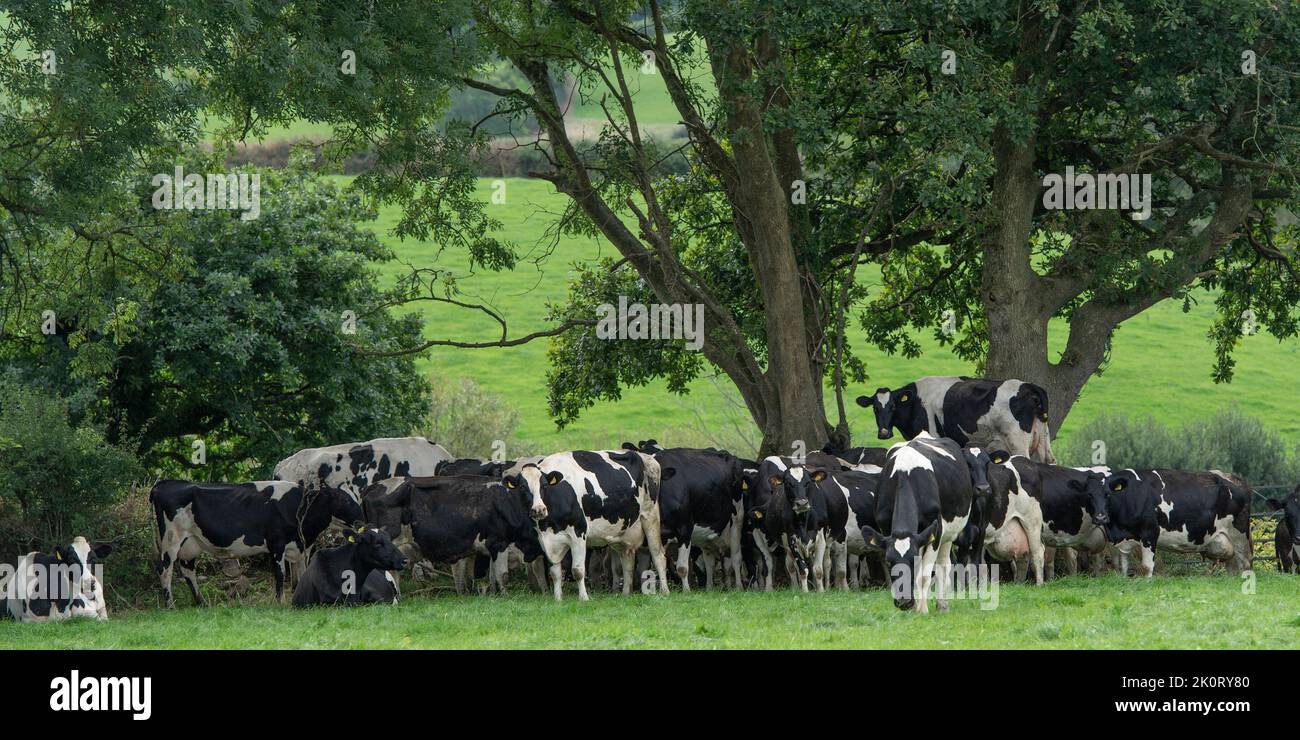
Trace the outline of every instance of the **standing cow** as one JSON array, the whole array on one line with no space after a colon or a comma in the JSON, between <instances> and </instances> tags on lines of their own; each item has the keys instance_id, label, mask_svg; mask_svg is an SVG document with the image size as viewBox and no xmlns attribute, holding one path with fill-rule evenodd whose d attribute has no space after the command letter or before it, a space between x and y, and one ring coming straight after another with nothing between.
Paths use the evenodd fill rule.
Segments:
<instances>
[{"instance_id":1,"label":"standing cow","mask_svg":"<svg viewBox=\"0 0 1300 740\"><path fill-rule=\"evenodd\" d=\"M924 431L934 436L951 438L961 447L974 439L989 447L999 447L1041 462L1056 463L1050 444L1048 397L1044 389L1034 384L1016 380L993 380L948 376L923 377L898 389L879 388L873 396L859 396L855 401L861 406L873 409L880 440L890 438L895 427L908 441Z\"/></svg>"},{"instance_id":2,"label":"standing cow","mask_svg":"<svg viewBox=\"0 0 1300 740\"><path fill-rule=\"evenodd\" d=\"M362 443L348 443L299 451L276 464L273 476L274 480L294 482L308 490L324 487L338 488L346 492L359 502L362 490L373 484L392 477L436 475L440 464L452 459L452 455L443 447L422 437L405 437L401 438L381 438Z\"/></svg>"},{"instance_id":3,"label":"standing cow","mask_svg":"<svg viewBox=\"0 0 1300 740\"><path fill-rule=\"evenodd\" d=\"M306 492L297 484L284 481L258 481L250 483L198 483L163 479L152 488L149 499L155 515L161 589L166 607L175 607L171 586L173 569L178 564L197 604L203 604L195 570L195 560L202 551L224 560L266 553L270 555L277 597L284 598L284 585L288 564L293 563L299 572L309 558L317 538L334 522L344 524L362 519L362 507L340 489L327 488Z\"/></svg>"},{"instance_id":4,"label":"standing cow","mask_svg":"<svg viewBox=\"0 0 1300 740\"><path fill-rule=\"evenodd\" d=\"M783 550L786 532L783 521L777 514L783 509L782 502L773 502L778 480L784 481L785 472L793 466L827 474L841 470L841 462L833 456L823 453L811 453L804 459L776 456L770 456L757 463L756 469L744 468L742 476L742 497L744 512L742 548L747 548L745 560L750 566L751 578L762 574L765 591L772 591L774 582L774 555L779 548ZM792 585L795 585L797 563L787 551L786 562Z\"/></svg>"},{"instance_id":5,"label":"standing cow","mask_svg":"<svg viewBox=\"0 0 1300 740\"><path fill-rule=\"evenodd\" d=\"M577 584L579 600L588 598L585 580L587 547L615 547L622 562L624 594L631 593L636 550L644 541L656 569L658 590L666 594L668 590L665 552L661 537L659 498L662 474L660 466L651 455L625 450L561 452L546 456L539 463L526 465L502 479L506 489L526 491L542 548L549 564L554 598L562 600L562 563L567 553L572 557L571 573Z\"/></svg>"},{"instance_id":6,"label":"standing cow","mask_svg":"<svg viewBox=\"0 0 1300 740\"><path fill-rule=\"evenodd\" d=\"M844 590L849 589L848 574L849 557L877 557L883 553L868 543L863 529L876 530L875 510L876 494L882 469L874 466L862 465L863 469L833 472L814 484L833 504L828 508L838 510L842 505L845 515L841 526L837 517L828 534L830 554L833 569L835 585ZM858 575L855 569L854 580L856 585Z\"/></svg>"},{"instance_id":7,"label":"standing cow","mask_svg":"<svg viewBox=\"0 0 1300 740\"><path fill-rule=\"evenodd\" d=\"M1300 572L1300 485L1296 490L1283 499L1270 498L1266 501L1270 510L1282 512L1282 516L1276 527L1275 536L1275 550L1279 570L1283 572Z\"/></svg>"},{"instance_id":8,"label":"standing cow","mask_svg":"<svg viewBox=\"0 0 1300 740\"><path fill-rule=\"evenodd\" d=\"M952 544L964 527L970 515L975 494L988 495L987 469L967 456L967 451L951 440L936 438L923 431L908 442L895 445L882 472L876 499L875 517L880 529L863 525L864 536L871 545L884 549L895 607L927 613L929 589L938 567L936 602L940 610L947 610L947 588Z\"/></svg>"},{"instance_id":9,"label":"standing cow","mask_svg":"<svg viewBox=\"0 0 1300 740\"><path fill-rule=\"evenodd\" d=\"M1119 571L1126 575L1129 559L1135 550L1140 551L1142 574L1149 577L1153 574L1156 548L1183 553L1198 553L1207 558L1227 562L1229 573L1250 568L1252 552L1249 527L1251 490L1241 480L1217 471L1181 471L1161 469L1127 469L1114 472L1102 479L1097 475L1089 475L1088 487L1094 510L1106 512L1099 518L1106 527L1108 540L1115 545L1120 557Z\"/></svg>"},{"instance_id":10,"label":"standing cow","mask_svg":"<svg viewBox=\"0 0 1300 740\"><path fill-rule=\"evenodd\" d=\"M1065 549L1072 554L1074 550L1084 551L1095 566L1100 564L1107 545L1105 527L1106 511L1096 511L1088 489L1089 478L1095 478L1099 483L1111 472L1108 467L1072 468L1033 461L1018 454L1002 464L1014 476L1015 484L1038 502L1042 517L1041 537L1044 547L1044 579L1054 578L1054 558L1056 549ZM1077 570L1077 561L1072 556L1068 560L1072 574ZM991 472L991 480L999 478Z\"/></svg>"},{"instance_id":11,"label":"standing cow","mask_svg":"<svg viewBox=\"0 0 1300 740\"><path fill-rule=\"evenodd\" d=\"M662 470L659 502L662 537L665 546L675 542L678 546L676 569L684 591L690 591L690 557L693 546L700 549L705 569L705 587L712 589L716 559L721 555L725 563L729 556L736 587L740 588L741 576L740 527L742 484L742 462L731 454L713 449L663 448L652 454Z\"/></svg>"}]
</instances>

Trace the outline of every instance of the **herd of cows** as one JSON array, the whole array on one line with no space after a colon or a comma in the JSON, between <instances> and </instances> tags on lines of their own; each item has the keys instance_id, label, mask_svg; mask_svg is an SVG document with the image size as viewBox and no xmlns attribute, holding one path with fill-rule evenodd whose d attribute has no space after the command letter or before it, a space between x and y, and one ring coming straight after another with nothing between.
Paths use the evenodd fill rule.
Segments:
<instances>
[{"instance_id":1,"label":"herd of cows","mask_svg":"<svg viewBox=\"0 0 1300 740\"><path fill-rule=\"evenodd\" d=\"M511 571L523 567L534 590L548 588L559 601L567 573L582 601L588 598L588 578L614 589L668 592L670 583L713 587L719 568L728 587L772 589L781 576L799 590L886 584L897 607L926 613L932 587L938 608L947 609L946 573L954 565L1001 564L1014 577L1050 578L1058 549L1072 573L1087 562L1096 571L1108 556L1125 575L1133 558L1141 575L1152 576L1156 549L1199 554L1234 571L1249 568L1253 549L1249 525L1252 491L1243 480L1224 472L1063 467L1051 452L1047 393L1029 382L928 376L894 390L884 388L856 402L872 410L881 440L897 431L907 440L886 448L827 449L798 457L771 456L755 462L715 449L663 448L653 439L604 451L569 451L514 461L459 459L424 437L388 438L302 450L276 464L273 481L216 484L163 479L151 491L162 599L171 608L173 571L178 568L196 603L202 604L195 561L203 552L223 560L269 554L277 596L298 606L397 602L398 570L450 563L458 593L485 576L488 588L505 591ZM22 556L0 592L0 613L27 622L83 615L107 619L104 592L92 566L110 550L79 537L68 546ZM1293 572L1300 554L1300 492L1268 503L1282 512L1276 542L1280 568ZM68 592L32 593L23 586L49 565L62 565ZM342 543L326 549L323 537Z\"/></svg>"}]
</instances>

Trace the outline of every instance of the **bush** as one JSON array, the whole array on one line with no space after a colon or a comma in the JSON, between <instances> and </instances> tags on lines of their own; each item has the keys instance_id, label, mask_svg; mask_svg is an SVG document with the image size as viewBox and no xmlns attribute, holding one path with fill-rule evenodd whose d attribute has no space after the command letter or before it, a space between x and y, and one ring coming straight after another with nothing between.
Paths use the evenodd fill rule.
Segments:
<instances>
[{"instance_id":1,"label":"bush","mask_svg":"<svg viewBox=\"0 0 1300 740\"><path fill-rule=\"evenodd\" d=\"M0 490L1 547L9 554L69 542L74 536L83 535L90 539L110 539L115 536L102 516L105 510L122 499L131 482L143 474L139 462L130 450L108 443L101 430L86 423L72 424L67 401L36 387L10 379L0 379Z\"/></svg>"},{"instance_id":2,"label":"bush","mask_svg":"<svg viewBox=\"0 0 1300 740\"><path fill-rule=\"evenodd\" d=\"M1233 407L1227 407L1207 417L1189 422L1177 428L1167 427L1149 416L1135 420L1123 415L1104 415L1081 427L1059 452L1061 460L1070 465L1092 465L1094 440L1105 443L1105 464L1122 467L1201 470L1214 469L1237 474L1253 485L1291 484L1300 479L1300 458L1290 450L1281 435L1266 428L1259 419L1248 415Z\"/></svg>"},{"instance_id":3,"label":"bush","mask_svg":"<svg viewBox=\"0 0 1300 740\"><path fill-rule=\"evenodd\" d=\"M520 449L513 436L520 419L520 411L485 391L468 377L452 380L435 376L431 378L432 394L432 409L423 425L412 431L444 446L457 457L491 457L494 451L504 442L504 454L511 458L527 455L528 451Z\"/></svg>"}]
</instances>

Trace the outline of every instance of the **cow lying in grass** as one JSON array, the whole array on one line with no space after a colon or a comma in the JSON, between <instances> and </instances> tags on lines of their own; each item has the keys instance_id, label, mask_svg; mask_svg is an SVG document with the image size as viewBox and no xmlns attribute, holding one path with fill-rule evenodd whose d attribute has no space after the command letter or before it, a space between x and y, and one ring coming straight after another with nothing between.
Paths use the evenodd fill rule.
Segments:
<instances>
[{"instance_id":1,"label":"cow lying in grass","mask_svg":"<svg viewBox=\"0 0 1300 740\"><path fill-rule=\"evenodd\" d=\"M77 536L70 545L55 548L53 553L32 552L19 557L12 570L0 582L0 618L10 618L20 622L57 621L74 617L88 617L107 621L108 615L103 586L97 575L97 563L112 551L112 545L102 544L92 547L84 537Z\"/></svg>"},{"instance_id":2,"label":"cow lying in grass","mask_svg":"<svg viewBox=\"0 0 1300 740\"><path fill-rule=\"evenodd\" d=\"M406 568L407 560L384 532L377 528L368 528L359 522L347 533L345 544L322 551L313 558L294 593L292 603L296 608L317 605L342 605L351 606L373 603L397 604L398 594L396 582L389 572Z\"/></svg>"}]
</instances>

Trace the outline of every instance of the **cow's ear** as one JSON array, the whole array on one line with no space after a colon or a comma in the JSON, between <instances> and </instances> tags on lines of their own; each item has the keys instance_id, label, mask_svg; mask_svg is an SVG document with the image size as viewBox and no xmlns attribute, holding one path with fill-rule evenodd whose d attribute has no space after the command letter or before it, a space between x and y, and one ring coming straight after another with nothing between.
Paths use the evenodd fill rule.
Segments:
<instances>
[{"instance_id":1,"label":"cow's ear","mask_svg":"<svg viewBox=\"0 0 1300 740\"><path fill-rule=\"evenodd\" d=\"M1266 505L1270 510L1275 511L1282 509L1285 503L1278 499L1274 498L1268 498L1266 501Z\"/></svg>"},{"instance_id":2,"label":"cow's ear","mask_svg":"<svg viewBox=\"0 0 1300 740\"><path fill-rule=\"evenodd\" d=\"M815 482L820 482L825 479L826 475L825 471L819 470L814 470L811 475L811 479Z\"/></svg>"},{"instance_id":3,"label":"cow's ear","mask_svg":"<svg viewBox=\"0 0 1300 740\"><path fill-rule=\"evenodd\" d=\"M547 474L546 479L547 485L554 486L563 480L563 474L558 471L553 471Z\"/></svg>"},{"instance_id":4,"label":"cow's ear","mask_svg":"<svg viewBox=\"0 0 1300 740\"><path fill-rule=\"evenodd\" d=\"M873 528L865 524L860 527L865 543L870 546L883 548L885 540L884 536Z\"/></svg>"},{"instance_id":5,"label":"cow's ear","mask_svg":"<svg viewBox=\"0 0 1300 740\"><path fill-rule=\"evenodd\" d=\"M772 487L778 487L782 485L783 481L782 477L777 475L771 475L769 478L769 482Z\"/></svg>"},{"instance_id":6,"label":"cow's ear","mask_svg":"<svg viewBox=\"0 0 1300 740\"><path fill-rule=\"evenodd\" d=\"M741 483L741 490L748 490L750 488L748 479L742 478Z\"/></svg>"},{"instance_id":7,"label":"cow's ear","mask_svg":"<svg viewBox=\"0 0 1300 740\"><path fill-rule=\"evenodd\" d=\"M896 399L896 403L907 403L911 398L910 393L906 391L901 392Z\"/></svg>"},{"instance_id":8,"label":"cow's ear","mask_svg":"<svg viewBox=\"0 0 1300 740\"><path fill-rule=\"evenodd\" d=\"M1007 461L1010 457L1009 453L1003 450L996 450L990 454L990 458L991 462L1001 465Z\"/></svg>"},{"instance_id":9,"label":"cow's ear","mask_svg":"<svg viewBox=\"0 0 1300 740\"><path fill-rule=\"evenodd\" d=\"M503 483L506 488L510 490L516 490L517 484L514 477L507 477L503 479Z\"/></svg>"},{"instance_id":10,"label":"cow's ear","mask_svg":"<svg viewBox=\"0 0 1300 740\"><path fill-rule=\"evenodd\" d=\"M872 401L870 397L865 395L860 395L855 400L858 405L862 407L872 407Z\"/></svg>"},{"instance_id":11,"label":"cow's ear","mask_svg":"<svg viewBox=\"0 0 1300 740\"><path fill-rule=\"evenodd\" d=\"M663 481L669 480L675 476L677 472L674 467L665 467L661 469L660 480Z\"/></svg>"},{"instance_id":12,"label":"cow's ear","mask_svg":"<svg viewBox=\"0 0 1300 740\"><path fill-rule=\"evenodd\" d=\"M92 550L94 557L101 559L108 557L113 552L113 544L105 542L96 545Z\"/></svg>"},{"instance_id":13,"label":"cow's ear","mask_svg":"<svg viewBox=\"0 0 1300 740\"><path fill-rule=\"evenodd\" d=\"M1122 478L1118 478L1110 484L1110 490L1116 493L1120 493L1126 489L1128 484L1126 479Z\"/></svg>"},{"instance_id":14,"label":"cow's ear","mask_svg":"<svg viewBox=\"0 0 1300 740\"><path fill-rule=\"evenodd\" d=\"M621 449L633 451L638 451L637 447L634 443L630 442L625 442L621 444Z\"/></svg>"}]
</instances>

